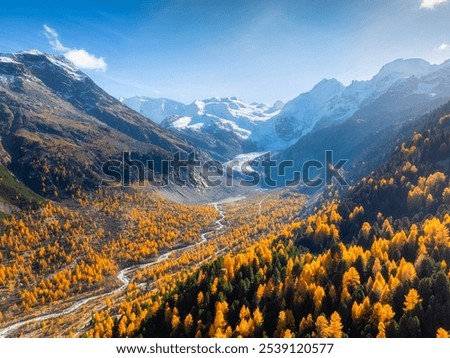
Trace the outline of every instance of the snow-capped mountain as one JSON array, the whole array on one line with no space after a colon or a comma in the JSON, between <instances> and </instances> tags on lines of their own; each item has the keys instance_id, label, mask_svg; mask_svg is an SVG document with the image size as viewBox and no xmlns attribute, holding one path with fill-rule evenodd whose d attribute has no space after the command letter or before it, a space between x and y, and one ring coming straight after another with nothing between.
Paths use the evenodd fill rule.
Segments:
<instances>
[{"instance_id":1,"label":"snow-capped mountain","mask_svg":"<svg viewBox=\"0 0 450 358\"><path fill-rule=\"evenodd\" d=\"M26 71L26 64L22 61L27 61L33 68L43 70L52 66L54 70L55 68L67 75L70 79L78 81L86 80L87 76L83 73L64 57L60 56L46 55L37 50L30 50L12 54L0 54L0 62L2 65L2 72L0 75L0 81L8 82L8 80L13 81L17 77L23 76L29 80L33 77L32 75Z\"/></svg>"},{"instance_id":2,"label":"snow-capped mountain","mask_svg":"<svg viewBox=\"0 0 450 358\"><path fill-rule=\"evenodd\" d=\"M303 135L287 148L277 153L277 160L292 160L298 168L307 160L323 161L325 150L332 150L333 157L348 160L344 168L346 178L357 180L382 163L395 147L408 138L415 132L420 132L425 124L423 115L448 102L450 98L450 60L438 65L432 65L422 60L413 60L398 60L386 65L371 80L354 82L343 89L335 108L345 108L344 105L350 104L342 116L334 115L325 120L323 116L319 117L308 133ZM277 124L283 114L284 108L278 118L271 119ZM287 103L285 108L290 108ZM297 124L302 125L301 120Z\"/></svg>"},{"instance_id":3,"label":"snow-capped mountain","mask_svg":"<svg viewBox=\"0 0 450 358\"><path fill-rule=\"evenodd\" d=\"M141 96L136 96L129 98L119 98L120 101L132 109L136 111L155 122L159 124L166 118L170 116L176 115L184 111L185 105L179 102L164 98L152 98Z\"/></svg>"},{"instance_id":4,"label":"snow-capped mountain","mask_svg":"<svg viewBox=\"0 0 450 358\"><path fill-rule=\"evenodd\" d=\"M266 121L275 115L279 113L279 109L256 103L248 104L234 97L228 98L214 98L204 100L195 100L191 105L186 106L185 110L174 116L166 118L161 124L166 128L185 129L187 128L202 131L202 130L211 131L209 129L229 131L234 133L243 139L247 139L255 128L262 122ZM279 103L275 104L280 107Z\"/></svg>"},{"instance_id":5,"label":"snow-capped mountain","mask_svg":"<svg viewBox=\"0 0 450 358\"><path fill-rule=\"evenodd\" d=\"M246 139L258 124L278 114L283 105L282 101L278 101L271 107L256 103L248 104L234 97L220 98L215 97L210 99L202 100L196 100L192 103L188 105L164 98L152 98L140 96L130 97L126 99L120 98L123 103L133 109L155 122L160 124L164 127L182 130L187 128L197 130L213 125L228 131L232 131Z\"/></svg>"},{"instance_id":6,"label":"snow-capped mountain","mask_svg":"<svg viewBox=\"0 0 450 358\"><path fill-rule=\"evenodd\" d=\"M388 101L386 94L394 92L403 99L390 107L392 111L398 114L416 106L417 102L434 102L439 98L446 99L450 94L449 88L450 82L450 60L439 65L433 65L421 59L399 59L385 65L370 81L353 81L350 85L345 86L335 79L321 81L310 91L302 94L287 103L279 113L254 131L249 139L258 144L259 149L283 149L294 143L301 137L315 130L340 123L369 108L375 115L384 105L384 101ZM377 103L382 107L374 107L373 103Z\"/></svg>"},{"instance_id":7,"label":"snow-capped mountain","mask_svg":"<svg viewBox=\"0 0 450 358\"><path fill-rule=\"evenodd\" d=\"M196 100L188 105L163 98L133 97L126 99L120 99L123 103L164 127L185 136L189 141L194 143L201 148L214 152L217 159L230 159L246 150L244 147L248 146L248 139L257 127L279 113L284 104L279 100L271 107L264 104L254 103L249 104L235 97L219 98L215 97L204 100Z\"/></svg>"},{"instance_id":8,"label":"snow-capped mountain","mask_svg":"<svg viewBox=\"0 0 450 358\"><path fill-rule=\"evenodd\" d=\"M431 64L421 59L399 59L383 66L372 79L365 81L354 81L347 86L335 79L324 79L307 92L302 94L285 104L278 102L271 107L256 103L248 104L234 97L228 98L213 98L206 100L197 100L188 105L166 99L156 99L144 97L134 97L122 100L125 104L164 127L176 132L195 145L212 153L215 158L222 160L229 160L241 153L257 151L274 151L283 150L293 145L301 138L311 133L343 123L351 119L366 121L370 120L372 129L380 129L432 109L445 102L450 96L450 60L439 65Z\"/></svg>"}]
</instances>

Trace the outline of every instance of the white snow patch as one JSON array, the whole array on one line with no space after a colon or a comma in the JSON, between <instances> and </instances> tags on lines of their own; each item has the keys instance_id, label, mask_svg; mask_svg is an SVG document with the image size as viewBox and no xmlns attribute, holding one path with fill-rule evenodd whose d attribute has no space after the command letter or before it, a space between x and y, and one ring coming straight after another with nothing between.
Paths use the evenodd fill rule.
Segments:
<instances>
[{"instance_id":1,"label":"white snow patch","mask_svg":"<svg viewBox=\"0 0 450 358\"><path fill-rule=\"evenodd\" d=\"M204 124L205 123L198 123L194 124L187 127L194 130L199 130L203 128Z\"/></svg>"},{"instance_id":2,"label":"white snow patch","mask_svg":"<svg viewBox=\"0 0 450 358\"><path fill-rule=\"evenodd\" d=\"M190 121L191 123L191 119L192 118L184 116L186 117L181 117L179 118L175 121L170 124L175 128L179 129L188 128Z\"/></svg>"},{"instance_id":3,"label":"white snow patch","mask_svg":"<svg viewBox=\"0 0 450 358\"><path fill-rule=\"evenodd\" d=\"M16 61L11 58L2 56L0 56L0 61L1 63L5 63L20 64L20 63Z\"/></svg>"},{"instance_id":4,"label":"white snow patch","mask_svg":"<svg viewBox=\"0 0 450 358\"><path fill-rule=\"evenodd\" d=\"M251 161L265 154L267 152L251 152L249 153L245 153L237 155L235 158L225 164L227 168L232 166L233 171L241 173L244 169L247 172L254 172L254 170L249 164Z\"/></svg>"},{"instance_id":5,"label":"white snow patch","mask_svg":"<svg viewBox=\"0 0 450 358\"><path fill-rule=\"evenodd\" d=\"M47 56L48 60L57 66L58 66L63 69L66 73L74 79L77 80L82 80L86 78L86 76L78 70L78 68L68 61L62 60L56 57L52 56Z\"/></svg>"},{"instance_id":6,"label":"white snow patch","mask_svg":"<svg viewBox=\"0 0 450 358\"><path fill-rule=\"evenodd\" d=\"M40 55L44 54L40 51L36 49L31 49L33 50L21 51L23 52L18 52L18 54L24 54L36 55Z\"/></svg>"},{"instance_id":7,"label":"white snow patch","mask_svg":"<svg viewBox=\"0 0 450 358\"><path fill-rule=\"evenodd\" d=\"M251 152L249 153L245 153L237 155L234 159L235 160L242 162L254 160L254 159L259 157L267 153L268 152Z\"/></svg>"},{"instance_id":8,"label":"white snow patch","mask_svg":"<svg viewBox=\"0 0 450 358\"><path fill-rule=\"evenodd\" d=\"M5 84L9 84L14 81L15 77L16 76L8 75L0 75L0 83Z\"/></svg>"}]
</instances>

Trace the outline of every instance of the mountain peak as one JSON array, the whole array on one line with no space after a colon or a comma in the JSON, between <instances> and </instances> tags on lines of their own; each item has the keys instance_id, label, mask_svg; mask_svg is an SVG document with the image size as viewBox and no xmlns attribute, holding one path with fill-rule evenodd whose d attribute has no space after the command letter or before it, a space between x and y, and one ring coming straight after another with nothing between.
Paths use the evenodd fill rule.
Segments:
<instances>
[{"instance_id":1,"label":"mountain peak","mask_svg":"<svg viewBox=\"0 0 450 358\"><path fill-rule=\"evenodd\" d=\"M37 50L30 50L14 53L0 53L0 65L9 65L9 71L11 75L23 75L30 72L24 70L25 67L39 79L41 75L62 76L67 76L74 80L83 81L87 79L88 77L76 67L73 63L63 56L59 56L50 54L43 53Z\"/></svg>"},{"instance_id":2,"label":"mountain peak","mask_svg":"<svg viewBox=\"0 0 450 358\"><path fill-rule=\"evenodd\" d=\"M334 78L329 78L331 79L324 78L315 85L315 87L326 86L332 86L330 85L337 86L343 86L341 82Z\"/></svg>"},{"instance_id":3,"label":"mountain peak","mask_svg":"<svg viewBox=\"0 0 450 358\"><path fill-rule=\"evenodd\" d=\"M24 54L29 55L43 55L45 54L40 51L36 49L30 49L32 50L21 51L13 54L16 55L20 55Z\"/></svg>"},{"instance_id":4,"label":"mountain peak","mask_svg":"<svg viewBox=\"0 0 450 358\"><path fill-rule=\"evenodd\" d=\"M450 59L445 60L447 61L442 62L439 66L439 67L443 67L441 68L445 67L450 66Z\"/></svg>"},{"instance_id":5,"label":"mountain peak","mask_svg":"<svg viewBox=\"0 0 450 358\"><path fill-rule=\"evenodd\" d=\"M377 79L381 79L387 77L394 76L398 78L408 78L412 76L420 77L428 73L433 69L434 65L432 65L428 62L422 59L416 58L408 59L404 59L400 58L393 61L384 65L378 73L374 78Z\"/></svg>"},{"instance_id":6,"label":"mountain peak","mask_svg":"<svg viewBox=\"0 0 450 358\"><path fill-rule=\"evenodd\" d=\"M272 107L273 110L281 110L285 104L283 101L279 100L275 101Z\"/></svg>"},{"instance_id":7,"label":"mountain peak","mask_svg":"<svg viewBox=\"0 0 450 358\"><path fill-rule=\"evenodd\" d=\"M323 79L318 83L314 86L311 92L318 92L322 93L327 92L333 92L337 90L341 90L345 88L345 87L341 82L334 78L330 78L332 79Z\"/></svg>"},{"instance_id":8,"label":"mountain peak","mask_svg":"<svg viewBox=\"0 0 450 358\"><path fill-rule=\"evenodd\" d=\"M63 56L59 56L50 54L43 53L37 50L31 50L13 54L12 56L15 60L20 62L31 68L35 68L39 70L44 70L53 67L53 69L58 69L73 79L80 81L86 79L87 77L84 73L79 70L73 63Z\"/></svg>"}]
</instances>

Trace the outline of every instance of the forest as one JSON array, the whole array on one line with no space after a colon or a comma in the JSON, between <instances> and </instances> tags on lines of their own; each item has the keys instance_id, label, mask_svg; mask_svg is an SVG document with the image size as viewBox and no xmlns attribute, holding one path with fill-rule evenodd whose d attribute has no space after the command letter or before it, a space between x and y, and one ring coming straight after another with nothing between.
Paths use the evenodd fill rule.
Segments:
<instances>
[{"instance_id":1,"label":"forest","mask_svg":"<svg viewBox=\"0 0 450 358\"><path fill-rule=\"evenodd\" d=\"M321 203L307 216L293 225L286 225L280 236L265 236L242 252L228 254L204 265L168 289L156 293L141 301L130 301L130 309L114 320L106 314L93 318L93 327L87 334L101 336L101 328L109 318L109 336L178 337L448 337L450 328L450 213L449 165L450 151L450 121L449 108L443 107L425 118L423 130L414 134L409 140L397 146L391 160L343 194L333 187L328 188ZM134 323L134 314L145 311L146 316L138 328Z\"/></svg>"},{"instance_id":2,"label":"forest","mask_svg":"<svg viewBox=\"0 0 450 358\"><path fill-rule=\"evenodd\" d=\"M448 104L425 117L422 130L416 132L406 141L398 143L390 160L346 190L330 185L313 206L308 205L306 196L290 189L276 190L239 200L208 205L187 205L173 202L154 192L143 192L131 187L128 191L104 189L93 192L76 191L72 199L58 202L44 201L35 209L4 217L0 234L0 294L7 298L0 301L0 330L12 322L29 318L15 335L86 337L448 337L450 329L450 188L450 109ZM87 300L82 308L59 317L39 318L48 313L69 308L81 300Z\"/></svg>"}]
</instances>

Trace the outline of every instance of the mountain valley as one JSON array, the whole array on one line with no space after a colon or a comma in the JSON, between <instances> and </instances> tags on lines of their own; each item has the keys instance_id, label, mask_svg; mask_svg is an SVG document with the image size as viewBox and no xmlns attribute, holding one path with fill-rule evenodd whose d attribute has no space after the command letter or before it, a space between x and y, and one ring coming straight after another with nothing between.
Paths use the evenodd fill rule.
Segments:
<instances>
[{"instance_id":1,"label":"mountain valley","mask_svg":"<svg viewBox=\"0 0 450 358\"><path fill-rule=\"evenodd\" d=\"M372 79L344 85L335 79L321 81L309 91L285 103L278 101L271 106L230 97L197 100L188 105L164 98L135 97L115 99L65 57L32 51L0 55L0 337L432 337L450 334L450 212L450 61L435 66L421 59L396 60L384 66ZM276 162L272 173L279 172L280 163L292 161L296 166L322 160L327 150L332 150L335 162L323 164L323 171L332 170L339 159L348 159L341 173L350 184L341 186L336 180L321 186L287 186L275 175L276 185L265 185L260 181L245 187L238 180L247 177L264 179L269 173L243 165L263 160L268 151ZM142 174L140 163L157 163ZM211 172L224 181L213 186ZM237 168L229 173L226 168L237 161ZM132 161L126 164L124 153L130 153ZM108 174L117 180L103 184ZM105 173L105 162L113 164Z\"/></svg>"}]
</instances>

